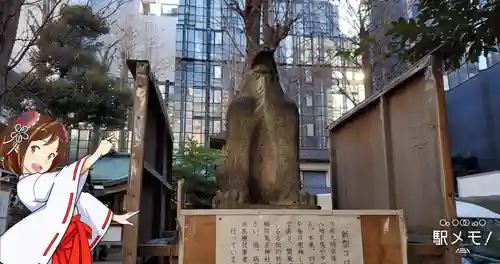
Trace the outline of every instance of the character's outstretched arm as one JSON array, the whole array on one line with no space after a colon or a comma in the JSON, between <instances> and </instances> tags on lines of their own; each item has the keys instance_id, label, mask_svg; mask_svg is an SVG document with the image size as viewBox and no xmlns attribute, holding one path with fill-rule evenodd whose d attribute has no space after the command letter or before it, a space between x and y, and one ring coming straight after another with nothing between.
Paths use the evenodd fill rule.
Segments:
<instances>
[{"instance_id":1,"label":"character's outstretched arm","mask_svg":"<svg viewBox=\"0 0 500 264\"><path fill-rule=\"evenodd\" d=\"M85 185L88 174L89 169L96 163L98 159L107 154L112 150L113 146L113 144L109 141L114 137L110 137L102 141L94 153L85 157L82 158L83 164L79 181L78 190L78 195L80 194L83 189L84 185Z\"/></svg>"},{"instance_id":2,"label":"character's outstretched arm","mask_svg":"<svg viewBox=\"0 0 500 264\"><path fill-rule=\"evenodd\" d=\"M83 171L85 164L89 164L89 159L92 159L91 155L82 158L67 166L63 170L69 171L73 170L71 174L66 173L54 172L44 173L39 176L35 183L33 187L34 196L36 201L42 203L47 202L52 192L53 187L55 182L61 178L59 177L67 177L72 178L78 182L76 193L74 194L76 198L79 196L86 182L88 175L88 168L85 172ZM77 168L81 168L79 175L74 170Z\"/></svg>"},{"instance_id":3,"label":"character's outstretched arm","mask_svg":"<svg viewBox=\"0 0 500 264\"><path fill-rule=\"evenodd\" d=\"M113 149L113 145L110 141L115 137L113 136L101 141L98 147L94 153L85 157L85 161L83 165L83 168L81 173L86 173L99 158L107 154Z\"/></svg>"},{"instance_id":4,"label":"character's outstretched arm","mask_svg":"<svg viewBox=\"0 0 500 264\"><path fill-rule=\"evenodd\" d=\"M101 202L96 198L90 194L83 192L80 196L77 206L78 210L80 214L80 219L89 226L92 230L92 237L88 240L91 250L95 247L104 236L109 228L111 222L114 221L120 224L127 225L134 225L128 221L129 218L137 214L138 212L131 213L127 213L123 215L116 215Z\"/></svg>"}]
</instances>

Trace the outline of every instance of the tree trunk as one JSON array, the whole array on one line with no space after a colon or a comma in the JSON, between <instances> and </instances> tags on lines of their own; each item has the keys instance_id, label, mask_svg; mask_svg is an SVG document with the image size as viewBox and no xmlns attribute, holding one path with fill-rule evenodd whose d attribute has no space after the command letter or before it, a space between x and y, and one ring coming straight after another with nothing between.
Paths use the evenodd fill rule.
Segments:
<instances>
[{"instance_id":1,"label":"tree trunk","mask_svg":"<svg viewBox=\"0 0 500 264\"><path fill-rule=\"evenodd\" d=\"M246 45L245 52L246 50L245 70L251 65L249 65L253 58L259 50L260 43L261 25L261 0L246 0L244 13L245 15L244 19L245 29Z\"/></svg>"},{"instance_id":2,"label":"tree trunk","mask_svg":"<svg viewBox=\"0 0 500 264\"><path fill-rule=\"evenodd\" d=\"M121 68L120 75L121 85L120 89L129 89L128 82L128 67L126 62L127 58L127 56L126 52L122 50L120 53L120 58L122 63ZM126 139L127 135L126 130L125 132L127 125L129 128L131 123L127 122L126 126L120 129L119 135L119 139L117 148L119 152L126 152L128 148L127 140ZM127 113L127 120L129 120L128 116L129 118L130 113Z\"/></svg>"},{"instance_id":3,"label":"tree trunk","mask_svg":"<svg viewBox=\"0 0 500 264\"><path fill-rule=\"evenodd\" d=\"M267 48L273 48L273 33L272 29L269 24L270 23L269 16L269 0L262 0L262 26L264 41L264 47Z\"/></svg>"},{"instance_id":4,"label":"tree trunk","mask_svg":"<svg viewBox=\"0 0 500 264\"><path fill-rule=\"evenodd\" d=\"M11 0L6 0L0 1L0 95L3 95L6 90L8 85L10 82L7 77L9 76L9 64L12 52L13 47L15 42L19 20L21 8L23 1Z\"/></svg>"},{"instance_id":5,"label":"tree trunk","mask_svg":"<svg viewBox=\"0 0 500 264\"><path fill-rule=\"evenodd\" d=\"M370 97L373 93L373 68L371 62L370 50L370 46L368 43L369 32L362 26L360 29L360 37L361 45L363 45L366 47L361 47L362 51L361 58L361 64L364 77L364 81L365 97L366 98Z\"/></svg>"}]
</instances>

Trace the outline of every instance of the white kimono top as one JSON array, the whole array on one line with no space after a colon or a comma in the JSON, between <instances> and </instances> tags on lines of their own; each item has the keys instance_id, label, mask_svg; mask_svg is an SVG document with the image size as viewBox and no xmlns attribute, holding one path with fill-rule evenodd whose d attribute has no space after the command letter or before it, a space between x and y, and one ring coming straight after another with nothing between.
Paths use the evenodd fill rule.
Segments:
<instances>
[{"instance_id":1,"label":"white kimono top","mask_svg":"<svg viewBox=\"0 0 500 264\"><path fill-rule=\"evenodd\" d=\"M82 192L88 173L80 174L86 157L74 163L64 167L61 171L48 173L27 175L20 179L17 186L18 195L20 200L32 213L0 236L0 262L4 264L44 264L51 263L51 258L64 235L73 215L80 215L80 220L92 229L92 237L88 241L91 250L97 245L108 229L111 223L112 213L106 206L90 194Z\"/></svg>"}]
</instances>

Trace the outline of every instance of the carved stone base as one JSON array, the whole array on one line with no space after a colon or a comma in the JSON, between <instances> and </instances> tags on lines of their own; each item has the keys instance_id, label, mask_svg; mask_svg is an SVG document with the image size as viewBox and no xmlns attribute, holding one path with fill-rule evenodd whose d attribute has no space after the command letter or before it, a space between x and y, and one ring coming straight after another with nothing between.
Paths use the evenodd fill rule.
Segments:
<instances>
[{"instance_id":1,"label":"carved stone base","mask_svg":"<svg viewBox=\"0 0 500 264\"><path fill-rule=\"evenodd\" d=\"M220 205L216 206L217 207L213 209L315 209L313 210L321 209L321 207L317 205L305 205L301 204L291 205L280 205L260 204L239 204L236 206L232 207Z\"/></svg>"}]
</instances>

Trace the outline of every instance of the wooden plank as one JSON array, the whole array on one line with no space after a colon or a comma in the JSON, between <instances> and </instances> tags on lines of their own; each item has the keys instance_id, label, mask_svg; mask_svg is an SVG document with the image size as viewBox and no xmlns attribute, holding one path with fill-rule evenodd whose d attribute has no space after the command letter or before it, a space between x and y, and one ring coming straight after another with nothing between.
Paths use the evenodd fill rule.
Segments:
<instances>
[{"instance_id":1,"label":"wooden plank","mask_svg":"<svg viewBox=\"0 0 500 264\"><path fill-rule=\"evenodd\" d=\"M145 62L138 62L136 68L136 76L135 93L133 107L133 117L132 146L130 162L129 185L124 200L124 210L127 212L134 212L140 209L141 190L142 186L144 147L144 135L146 124L148 95L149 77L149 63ZM133 226L127 224L124 228L123 263L124 264L136 264L137 258L138 235L139 221L139 217L134 217L131 221Z\"/></svg>"},{"instance_id":2,"label":"wooden plank","mask_svg":"<svg viewBox=\"0 0 500 264\"><path fill-rule=\"evenodd\" d=\"M393 166L393 161L392 140L390 120L389 108L386 96L382 95L379 103L380 105L379 109L380 113L382 132L383 150L385 173L386 180L388 187L388 199L389 209L398 209L397 202L395 184L395 180Z\"/></svg>"},{"instance_id":3,"label":"wooden plank","mask_svg":"<svg viewBox=\"0 0 500 264\"><path fill-rule=\"evenodd\" d=\"M382 139L383 129L380 114L380 104L374 104L368 109L366 109L354 119L343 126L331 131L330 136L330 140L335 142L335 149L330 150L336 152L336 171L332 172L336 175L337 179L336 186L331 186L336 188L336 195L337 200L336 209L389 209L389 187L387 183L386 166L384 159L384 143Z\"/></svg>"},{"instance_id":4,"label":"wooden plank","mask_svg":"<svg viewBox=\"0 0 500 264\"><path fill-rule=\"evenodd\" d=\"M360 217L361 224L364 264L403 264L407 263L406 254L406 240L401 238L405 235L402 231L401 225L405 224L399 216L368 215L364 215Z\"/></svg>"},{"instance_id":5,"label":"wooden plank","mask_svg":"<svg viewBox=\"0 0 500 264\"><path fill-rule=\"evenodd\" d=\"M216 258L216 215L194 215L192 216L185 216L184 219L183 246L181 253L179 264L215 264Z\"/></svg>"},{"instance_id":6,"label":"wooden plank","mask_svg":"<svg viewBox=\"0 0 500 264\"><path fill-rule=\"evenodd\" d=\"M427 80L434 83L436 93L436 97L437 127L439 156L441 167L441 180L444 209L444 217L450 222L457 218L454 200L454 184L450 149L448 137L446 114L446 104L443 81L443 61L434 56L431 63L431 68L432 72L428 72L426 79ZM462 262L459 255L455 254L456 246L454 245L448 245L445 254L446 263L452 263L457 264ZM449 234L453 233L451 225L448 230Z\"/></svg>"}]
</instances>

